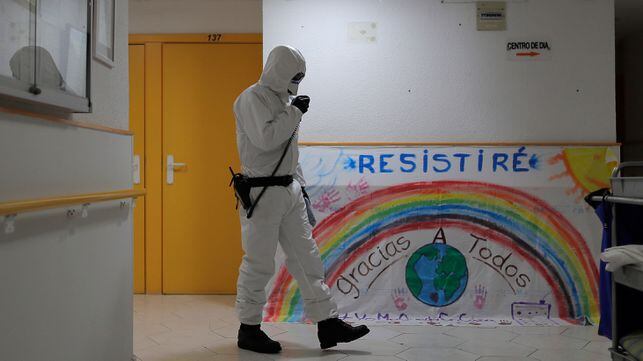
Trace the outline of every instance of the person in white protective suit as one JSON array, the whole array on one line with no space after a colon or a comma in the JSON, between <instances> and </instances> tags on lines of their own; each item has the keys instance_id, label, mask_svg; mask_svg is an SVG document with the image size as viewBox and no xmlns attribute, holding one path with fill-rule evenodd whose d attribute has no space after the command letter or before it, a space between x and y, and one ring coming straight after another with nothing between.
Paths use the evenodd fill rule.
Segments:
<instances>
[{"instance_id":1,"label":"person in white protective suit","mask_svg":"<svg viewBox=\"0 0 643 361\"><path fill-rule=\"evenodd\" d=\"M310 98L297 95L298 87L306 72L305 60L298 50L288 46L277 46L270 53L259 81L242 92L234 103L238 150L242 166L242 173L251 185L250 194L254 207L249 213L241 209L242 246L245 253L240 266L237 287L236 309L241 323L238 335L239 348L265 353L278 353L281 349L280 343L270 339L260 328L263 308L266 302L266 287L275 270L275 253L279 243L286 256L286 266L298 283L304 302L305 311L309 319L318 324L318 338L323 349L335 346L339 342L351 342L369 333L367 326L354 327L339 319L336 304L332 299L329 287L325 283L325 275L318 248L312 236L312 219L308 216L304 179L298 161L297 131L303 115L308 109Z\"/></svg>"}]
</instances>

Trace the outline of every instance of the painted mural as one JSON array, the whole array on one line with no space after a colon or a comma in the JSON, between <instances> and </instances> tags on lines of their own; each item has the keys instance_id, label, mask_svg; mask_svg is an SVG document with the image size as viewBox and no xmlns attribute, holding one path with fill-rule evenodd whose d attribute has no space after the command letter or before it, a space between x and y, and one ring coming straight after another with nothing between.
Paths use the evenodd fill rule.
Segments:
<instances>
[{"instance_id":1,"label":"painted mural","mask_svg":"<svg viewBox=\"0 0 643 361\"><path fill-rule=\"evenodd\" d=\"M314 233L326 271L327 281L339 305L341 317L349 321L449 325L543 325L596 323L598 314L598 260L601 224L583 200L585 194L608 185L610 172L618 160L617 149L608 147L549 147L303 147L300 157L315 214L318 220ZM287 271L280 253L277 272L270 285L270 296L264 315L266 321L305 322L301 296L296 282Z\"/></svg>"}]
</instances>

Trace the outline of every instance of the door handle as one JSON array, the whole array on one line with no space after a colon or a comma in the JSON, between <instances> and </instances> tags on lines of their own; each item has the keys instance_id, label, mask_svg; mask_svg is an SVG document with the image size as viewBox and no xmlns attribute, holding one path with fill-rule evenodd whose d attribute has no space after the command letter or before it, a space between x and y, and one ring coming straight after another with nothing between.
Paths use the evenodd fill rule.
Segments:
<instances>
[{"instance_id":1,"label":"door handle","mask_svg":"<svg viewBox=\"0 0 643 361\"><path fill-rule=\"evenodd\" d=\"M140 156L137 154L133 156L133 165L132 169L133 173L133 184L137 185L141 183L140 170Z\"/></svg>"},{"instance_id":2,"label":"door handle","mask_svg":"<svg viewBox=\"0 0 643 361\"><path fill-rule=\"evenodd\" d=\"M166 180L167 184L173 184L174 182L174 172L180 168L184 168L188 165L185 163L175 162L174 160L174 156L171 154L167 156L167 167Z\"/></svg>"}]
</instances>

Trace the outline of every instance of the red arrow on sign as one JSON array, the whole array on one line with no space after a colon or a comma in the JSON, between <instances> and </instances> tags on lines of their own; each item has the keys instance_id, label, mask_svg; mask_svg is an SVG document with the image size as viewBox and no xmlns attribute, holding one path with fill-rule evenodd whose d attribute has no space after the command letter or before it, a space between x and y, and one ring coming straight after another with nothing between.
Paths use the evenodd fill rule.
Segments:
<instances>
[{"instance_id":1,"label":"red arrow on sign","mask_svg":"<svg viewBox=\"0 0 643 361\"><path fill-rule=\"evenodd\" d=\"M533 52L527 52L519 53L515 54L518 56L525 57L525 56L534 57L540 55L540 53L531 51Z\"/></svg>"}]
</instances>

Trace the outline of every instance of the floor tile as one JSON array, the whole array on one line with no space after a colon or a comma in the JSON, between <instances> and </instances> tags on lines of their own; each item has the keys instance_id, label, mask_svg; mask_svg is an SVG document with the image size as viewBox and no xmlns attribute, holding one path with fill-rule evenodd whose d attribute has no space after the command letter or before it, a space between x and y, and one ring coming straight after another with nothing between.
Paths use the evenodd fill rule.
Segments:
<instances>
[{"instance_id":1,"label":"floor tile","mask_svg":"<svg viewBox=\"0 0 643 361\"><path fill-rule=\"evenodd\" d=\"M289 347L293 348L302 349L319 349L319 342L317 337L316 328L310 327L303 327L296 331L287 331L283 333L278 334L273 337L275 340L282 343L282 345L285 349Z\"/></svg>"},{"instance_id":2,"label":"floor tile","mask_svg":"<svg viewBox=\"0 0 643 361\"><path fill-rule=\"evenodd\" d=\"M514 343L533 347L539 349L580 349L587 345L589 341L560 335L522 335L511 341Z\"/></svg>"},{"instance_id":3,"label":"floor tile","mask_svg":"<svg viewBox=\"0 0 643 361\"><path fill-rule=\"evenodd\" d=\"M400 333L407 333L411 334L418 333L425 334L429 332L432 333L443 333L446 328L448 327L444 326L440 326L422 325L423 326L415 325L387 325L382 327L384 327Z\"/></svg>"},{"instance_id":4,"label":"floor tile","mask_svg":"<svg viewBox=\"0 0 643 361\"><path fill-rule=\"evenodd\" d=\"M195 309L189 306L185 305L178 307L173 311L175 315L181 319L186 320L203 321L213 319L217 319L217 315L221 313L215 310L206 308L202 309Z\"/></svg>"},{"instance_id":5,"label":"floor tile","mask_svg":"<svg viewBox=\"0 0 643 361\"><path fill-rule=\"evenodd\" d=\"M346 344L340 344L333 349L350 355L359 356L363 355L392 356L401 352L409 348L409 346L403 345L391 341L365 340L362 339Z\"/></svg>"},{"instance_id":6,"label":"floor tile","mask_svg":"<svg viewBox=\"0 0 643 361\"><path fill-rule=\"evenodd\" d=\"M561 349L545 349L543 350L539 350L529 356L540 361L611 361L610 356L607 356L589 352L583 350Z\"/></svg>"},{"instance_id":7,"label":"floor tile","mask_svg":"<svg viewBox=\"0 0 643 361\"><path fill-rule=\"evenodd\" d=\"M268 336L273 337L287 332L287 331L276 325L272 324L266 324L261 324L261 328ZM314 334L316 337L316 329L314 329Z\"/></svg>"},{"instance_id":8,"label":"floor tile","mask_svg":"<svg viewBox=\"0 0 643 361\"><path fill-rule=\"evenodd\" d=\"M316 331L316 325L311 324L297 323L269 323L267 324L278 325L279 328L289 332L300 333L315 333Z\"/></svg>"},{"instance_id":9,"label":"floor tile","mask_svg":"<svg viewBox=\"0 0 643 361\"><path fill-rule=\"evenodd\" d=\"M229 355L250 354L254 354L253 352L242 350L237 347L236 339L228 338L224 338L220 340L215 340L206 344L205 347L211 351L217 354Z\"/></svg>"},{"instance_id":10,"label":"floor tile","mask_svg":"<svg viewBox=\"0 0 643 361\"><path fill-rule=\"evenodd\" d=\"M370 332L365 336L361 339L379 340L383 341L388 340L394 337L401 335L401 333L386 327L378 326L369 326Z\"/></svg>"},{"instance_id":11,"label":"floor tile","mask_svg":"<svg viewBox=\"0 0 643 361\"><path fill-rule=\"evenodd\" d=\"M564 336L572 337L590 341L605 341L609 340L606 337L598 335L598 326L572 326L568 327L566 331L561 334Z\"/></svg>"},{"instance_id":12,"label":"floor tile","mask_svg":"<svg viewBox=\"0 0 643 361\"><path fill-rule=\"evenodd\" d=\"M454 347L467 341L460 338L439 333L429 333L425 334L417 333L415 334L404 334L390 339L389 342L395 342L410 347Z\"/></svg>"},{"instance_id":13,"label":"floor tile","mask_svg":"<svg viewBox=\"0 0 643 361\"><path fill-rule=\"evenodd\" d=\"M236 338L238 334L239 326L240 325L230 325L226 326L210 330L214 333L226 338Z\"/></svg>"},{"instance_id":14,"label":"floor tile","mask_svg":"<svg viewBox=\"0 0 643 361\"><path fill-rule=\"evenodd\" d=\"M513 357L493 356L486 356L478 359L475 361L539 361L534 358L528 357Z\"/></svg>"},{"instance_id":15,"label":"floor tile","mask_svg":"<svg viewBox=\"0 0 643 361\"><path fill-rule=\"evenodd\" d=\"M170 345L163 345L136 352L136 356L143 361L211 361L216 355L205 348Z\"/></svg>"},{"instance_id":16,"label":"floor tile","mask_svg":"<svg viewBox=\"0 0 643 361\"><path fill-rule=\"evenodd\" d=\"M493 328L464 327L446 327L443 333L449 335L461 338L467 340L494 341L508 341L515 338L519 335L503 329Z\"/></svg>"},{"instance_id":17,"label":"floor tile","mask_svg":"<svg viewBox=\"0 0 643 361\"><path fill-rule=\"evenodd\" d=\"M349 356L345 358L341 359L341 361L401 361L401 359L397 357L393 356L380 356L366 355L362 355L360 356Z\"/></svg>"},{"instance_id":18,"label":"floor tile","mask_svg":"<svg viewBox=\"0 0 643 361\"><path fill-rule=\"evenodd\" d=\"M322 351L319 347L317 343L304 344L295 342L286 341L276 338L282 345L283 351L275 355L262 355L266 358L272 360L276 359L280 360L301 359L316 359L330 361L338 360L347 356L337 351ZM220 355L239 356L241 360L245 360L242 356L250 357L257 354L253 352L239 349L236 343L236 339L226 338L225 339L212 342L204 346L209 350Z\"/></svg>"},{"instance_id":19,"label":"floor tile","mask_svg":"<svg viewBox=\"0 0 643 361\"><path fill-rule=\"evenodd\" d=\"M166 327L172 331L182 331L197 330L201 332L206 332L210 331L210 321L206 318L199 319L178 319L168 320L161 322L161 325Z\"/></svg>"},{"instance_id":20,"label":"floor tile","mask_svg":"<svg viewBox=\"0 0 643 361\"><path fill-rule=\"evenodd\" d=\"M154 306L151 306L152 309L147 310L138 312L134 315L133 320L134 322L145 323L149 323L151 322L158 323L169 320L175 320L181 318L175 314L173 310L167 310L153 309Z\"/></svg>"},{"instance_id":21,"label":"floor tile","mask_svg":"<svg viewBox=\"0 0 643 361\"><path fill-rule=\"evenodd\" d=\"M418 348L414 347L404 351L396 355L399 358L409 361L473 361L478 359L479 355L474 354L454 348L441 348L437 347L433 348Z\"/></svg>"},{"instance_id":22,"label":"floor tile","mask_svg":"<svg viewBox=\"0 0 643 361\"><path fill-rule=\"evenodd\" d=\"M504 330L510 332L522 335L559 335L566 331L568 327L556 326L549 327L547 326L512 326L508 327L499 327L498 329Z\"/></svg>"},{"instance_id":23,"label":"floor tile","mask_svg":"<svg viewBox=\"0 0 643 361\"><path fill-rule=\"evenodd\" d=\"M336 350L322 350L318 348L306 348L308 347L299 348L295 347L292 345L283 345L284 349L279 354L267 355L270 359L280 361L336 361L345 359L347 356L346 354Z\"/></svg>"},{"instance_id":24,"label":"floor tile","mask_svg":"<svg viewBox=\"0 0 643 361\"><path fill-rule=\"evenodd\" d=\"M157 346L159 346L159 344L148 337L140 334L134 334L133 342L133 346L134 352L140 351L146 349Z\"/></svg>"},{"instance_id":25,"label":"floor tile","mask_svg":"<svg viewBox=\"0 0 643 361\"><path fill-rule=\"evenodd\" d=\"M173 331L166 333L151 336L147 336L155 342L161 345L175 345L194 346L203 347L212 343L213 342L223 339L223 337L211 332L201 332L197 330L188 330L186 331Z\"/></svg>"},{"instance_id":26,"label":"floor tile","mask_svg":"<svg viewBox=\"0 0 643 361\"><path fill-rule=\"evenodd\" d=\"M210 330L214 333L227 338L237 338L239 328L239 324L235 324L233 325L229 325L217 328L210 327ZM269 337L273 338L277 335L287 332L287 331L279 327L269 324L262 324L261 328Z\"/></svg>"},{"instance_id":27,"label":"floor tile","mask_svg":"<svg viewBox=\"0 0 643 361\"><path fill-rule=\"evenodd\" d=\"M261 354L253 353L247 353L249 354L235 355L216 355L210 360L215 361L269 361L273 360Z\"/></svg>"},{"instance_id":28,"label":"floor tile","mask_svg":"<svg viewBox=\"0 0 643 361\"><path fill-rule=\"evenodd\" d=\"M612 346L612 342L608 340L609 341L592 341L583 348L583 350L594 353L600 354L606 356L610 356L609 348L613 347Z\"/></svg>"},{"instance_id":29,"label":"floor tile","mask_svg":"<svg viewBox=\"0 0 643 361\"><path fill-rule=\"evenodd\" d=\"M136 322L136 320L133 324L134 334L148 336L156 335L159 334L169 332L172 330L159 322Z\"/></svg>"},{"instance_id":30,"label":"floor tile","mask_svg":"<svg viewBox=\"0 0 643 361\"><path fill-rule=\"evenodd\" d=\"M482 356L495 356L518 357L525 357L536 351L536 348L531 347L509 342L497 341L468 341L463 344L458 346L458 349Z\"/></svg>"},{"instance_id":31,"label":"floor tile","mask_svg":"<svg viewBox=\"0 0 643 361\"><path fill-rule=\"evenodd\" d=\"M319 343L316 332L310 331L296 332L288 331L274 336L274 339L280 342L284 343L284 342L293 344L299 347L319 348Z\"/></svg>"},{"instance_id":32,"label":"floor tile","mask_svg":"<svg viewBox=\"0 0 643 361\"><path fill-rule=\"evenodd\" d=\"M232 323L218 318L214 318L209 320L209 326L212 331L226 327L230 327L230 326L234 325L238 327L239 325L239 321Z\"/></svg>"}]
</instances>

